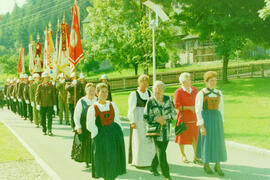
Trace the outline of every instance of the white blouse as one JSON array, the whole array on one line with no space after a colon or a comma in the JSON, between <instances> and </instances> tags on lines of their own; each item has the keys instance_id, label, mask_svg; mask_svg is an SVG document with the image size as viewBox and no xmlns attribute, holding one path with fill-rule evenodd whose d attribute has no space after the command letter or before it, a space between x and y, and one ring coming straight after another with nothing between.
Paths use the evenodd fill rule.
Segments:
<instances>
[{"instance_id":1,"label":"white blouse","mask_svg":"<svg viewBox=\"0 0 270 180\"><path fill-rule=\"evenodd\" d=\"M204 121L202 116L203 106L203 100L204 96L203 92L207 93L210 92L206 89L208 88L203 88L196 96L195 104L195 108L197 119L197 126L199 126L204 124ZM218 109L221 113L223 122L224 122L224 103L223 96L220 90L214 89L214 92L219 92L220 96L220 103ZM210 96L208 97L217 97L217 95L213 93L212 93L208 95Z\"/></svg>"},{"instance_id":2,"label":"white blouse","mask_svg":"<svg viewBox=\"0 0 270 180\"><path fill-rule=\"evenodd\" d=\"M94 107L93 105L88 109L87 114L87 122L86 124L87 128L91 133L92 138L94 138L98 133L98 129L96 125L96 116ZM114 110L114 122L116 122L122 129L120 118L119 111L115 103L108 101L107 100L105 104L101 104L97 102L93 103L96 104L101 112L108 111L110 110L110 104L111 102Z\"/></svg>"},{"instance_id":3,"label":"white blouse","mask_svg":"<svg viewBox=\"0 0 270 180\"><path fill-rule=\"evenodd\" d=\"M97 97L95 97L91 100L90 100L85 96L80 99L79 100L76 105L74 112L74 117L75 127L76 129L81 128L80 118L81 118L82 109L82 105L81 100L83 99L87 104L87 105L91 106L97 101Z\"/></svg>"},{"instance_id":4,"label":"white blouse","mask_svg":"<svg viewBox=\"0 0 270 180\"><path fill-rule=\"evenodd\" d=\"M128 118L130 121L131 122L137 123L135 121L137 120L135 119L134 118L134 110L136 109L137 101L136 91L133 91L129 96L128 104L129 106L128 114ZM150 98L148 94L148 89L145 89L147 90L143 93L138 89L137 91L142 99L144 100L148 100ZM150 91L151 96L152 96L152 92Z\"/></svg>"}]
</instances>

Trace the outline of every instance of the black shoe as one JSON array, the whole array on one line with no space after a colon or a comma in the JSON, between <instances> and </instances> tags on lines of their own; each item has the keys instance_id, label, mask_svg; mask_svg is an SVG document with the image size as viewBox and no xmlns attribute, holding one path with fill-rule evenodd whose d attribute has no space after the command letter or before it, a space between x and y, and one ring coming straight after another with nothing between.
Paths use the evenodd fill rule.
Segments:
<instances>
[{"instance_id":1,"label":"black shoe","mask_svg":"<svg viewBox=\"0 0 270 180\"><path fill-rule=\"evenodd\" d=\"M47 133L45 132L43 132L43 135L47 135Z\"/></svg>"},{"instance_id":2,"label":"black shoe","mask_svg":"<svg viewBox=\"0 0 270 180\"><path fill-rule=\"evenodd\" d=\"M66 125L70 125L70 123L68 122L66 122Z\"/></svg>"},{"instance_id":3,"label":"black shoe","mask_svg":"<svg viewBox=\"0 0 270 180\"><path fill-rule=\"evenodd\" d=\"M89 168L90 166L87 162L86 164L86 168Z\"/></svg>"},{"instance_id":4,"label":"black shoe","mask_svg":"<svg viewBox=\"0 0 270 180\"><path fill-rule=\"evenodd\" d=\"M60 120L59 124L61 124L59 125L63 124L61 120Z\"/></svg>"},{"instance_id":5,"label":"black shoe","mask_svg":"<svg viewBox=\"0 0 270 180\"><path fill-rule=\"evenodd\" d=\"M36 125L36 128L39 128L39 125Z\"/></svg>"},{"instance_id":6,"label":"black shoe","mask_svg":"<svg viewBox=\"0 0 270 180\"><path fill-rule=\"evenodd\" d=\"M216 165L215 165L214 169L216 173L217 172L219 176L224 176L224 174L221 169L221 168Z\"/></svg>"},{"instance_id":7,"label":"black shoe","mask_svg":"<svg viewBox=\"0 0 270 180\"><path fill-rule=\"evenodd\" d=\"M210 167L209 164L208 165L204 165L204 171L208 174L214 174L214 173Z\"/></svg>"},{"instance_id":8,"label":"black shoe","mask_svg":"<svg viewBox=\"0 0 270 180\"><path fill-rule=\"evenodd\" d=\"M53 134L50 130L48 133L49 136L53 136Z\"/></svg>"}]
</instances>

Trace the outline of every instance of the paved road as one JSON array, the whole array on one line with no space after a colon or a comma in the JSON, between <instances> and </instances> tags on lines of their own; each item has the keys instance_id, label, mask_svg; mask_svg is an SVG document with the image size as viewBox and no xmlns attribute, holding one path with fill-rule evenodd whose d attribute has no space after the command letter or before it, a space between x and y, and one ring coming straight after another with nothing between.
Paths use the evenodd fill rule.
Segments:
<instances>
[{"instance_id":1,"label":"paved road","mask_svg":"<svg viewBox=\"0 0 270 180\"><path fill-rule=\"evenodd\" d=\"M86 169L84 164L72 161L70 157L73 137L73 133L71 132L71 128L64 125L58 125L57 121L54 119L53 130L55 137L43 136L40 128L37 128L27 120L24 120L18 116L7 110L2 110L0 113L0 120L7 124L47 165L63 180L69 180L78 179L82 180L87 179L92 179L91 176L90 169ZM270 154L259 152L245 148L233 145L232 143L227 142L228 161L222 165L226 177L220 178L216 175L208 176L204 173L201 166L190 164L186 164L182 163L178 146L172 141L168 147L167 154L170 167L171 175L174 180L187 179L212 180L216 179L251 180L262 180L270 179ZM156 180L160 180L164 178L160 177L153 177L147 170L138 170L128 164L128 169L127 174L118 177L117 179ZM127 123L123 123L124 127L126 150L128 145L128 139L129 131ZM189 146L186 148L189 159L192 159L192 150Z\"/></svg>"}]
</instances>

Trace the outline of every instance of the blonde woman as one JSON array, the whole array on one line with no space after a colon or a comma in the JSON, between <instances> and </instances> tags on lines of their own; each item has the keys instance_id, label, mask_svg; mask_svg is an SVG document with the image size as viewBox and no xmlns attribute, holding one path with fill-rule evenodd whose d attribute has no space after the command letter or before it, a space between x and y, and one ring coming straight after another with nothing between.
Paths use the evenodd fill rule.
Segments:
<instances>
[{"instance_id":1,"label":"blonde woman","mask_svg":"<svg viewBox=\"0 0 270 180\"><path fill-rule=\"evenodd\" d=\"M130 137L130 146L129 161L133 160L132 161L132 165L138 168L140 168L150 166L155 154L153 149L155 149L154 144L150 139L145 136L146 132L144 118L143 116L144 110L146 103L152 95L152 91L148 90L149 81L149 77L146 75L141 75L138 79L138 86L139 86L136 91L131 92L128 102L129 106L128 117L130 121L131 125L130 132L131 130Z\"/></svg>"},{"instance_id":2,"label":"blonde woman","mask_svg":"<svg viewBox=\"0 0 270 180\"><path fill-rule=\"evenodd\" d=\"M224 118L224 107L223 96L220 90L216 90L217 77L217 73L213 71L209 71L204 74L204 80L206 87L199 92L196 97L195 106L197 118L198 119L197 124L200 128L197 147L197 157L201 158L204 164L204 171L208 174L213 174L213 172L208 163L215 163L214 169L220 176L224 176L220 166L220 162L223 162L227 160L226 146L225 145L223 124Z\"/></svg>"}]
</instances>

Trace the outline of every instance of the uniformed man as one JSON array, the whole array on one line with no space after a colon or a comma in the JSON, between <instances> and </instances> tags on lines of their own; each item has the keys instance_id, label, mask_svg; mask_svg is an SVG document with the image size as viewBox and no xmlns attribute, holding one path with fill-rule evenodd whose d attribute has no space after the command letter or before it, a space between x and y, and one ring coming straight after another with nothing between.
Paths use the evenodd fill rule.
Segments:
<instances>
[{"instance_id":1,"label":"uniformed man","mask_svg":"<svg viewBox=\"0 0 270 180\"><path fill-rule=\"evenodd\" d=\"M33 79L32 76L29 76L28 80L28 84L26 86L25 84L24 91L24 100L26 104L27 108L27 111L28 117L31 123L33 122L33 111L30 101L30 87L33 83Z\"/></svg>"},{"instance_id":2,"label":"uniformed man","mask_svg":"<svg viewBox=\"0 0 270 180\"><path fill-rule=\"evenodd\" d=\"M10 107L13 113L14 112L15 114L14 104L13 97L12 92L13 94L14 84L14 80L11 80L10 82L10 86L8 88L8 93L9 99Z\"/></svg>"},{"instance_id":3,"label":"uniformed man","mask_svg":"<svg viewBox=\"0 0 270 180\"><path fill-rule=\"evenodd\" d=\"M40 122L40 114L36 107L37 107L36 105L35 94L38 86L41 82L40 81L40 75L38 73L34 73L36 74L33 74L34 81L32 85L30 87L30 99L31 105L33 109L33 117L36 127L39 128Z\"/></svg>"},{"instance_id":4,"label":"uniformed man","mask_svg":"<svg viewBox=\"0 0 270 180\"><path fill-rule=\"evenodd\" d=\"M20 104L20 108L21 114L20 114L24 119L25 121L27 118L27 105L24 98L24 90L25 86L29 85L28 84L28 76L27 74L23 74L21 77L21 82L19 83L18 90L18 100Z\"/></svg>"},{"instance_id":5,"label":"uniformed man","mask_svg":"<svg viewBox=\"0 0 270 180\"><path fill-rule=\"evenodd\" d=\"M82 96L85 96L86 92L85 94L85 87L87 83L85 79L85 77L83 73L80 73L80 78L79 76L80 83L82 87L81 88L82 92L81 93Z\"/></svg>"},{"instance_id":6,"label":"uniformed man","mask_svg":"<svg viewBox=\"0 0 270 180\"><path fill-rule=\"evenodd\" d=\"M112 97L111 90L110 86L108 82L108 76L105 74L104 73L101 77L101 82L106 84L108 87L108 95L107 100L112 101Z\"/></svg>"},{"instance_id":7,"label":"uniformed man","mask_svg":"<svg viewBox=\"0 0 270 180\"><path fill-rule=\"evenodd\" d=\"M67 90L65 89L66 83L66 81L63 73L62 72L59 76L60 79L58 81L56 85L56 87L58 94L58 98L59 114L59 118L60 122L58 123L62 124L63 118L63 114L64 112L65 116L66 125L69 125L69 111L67 101Z\"/></svg>"},{"instance_id":8,"label":"uniformed man","mask_svg":"<svg viewBox=\"0 0 270 180\"><path fill-rule=\"evenodd\" d=\"M67 82L65 88L67 91L67 101L69 108L69 109L71 116L71 123L72 131L75 132L75 123L73 118L74 114L74 108L77 102L83 95L80 93L82 92L80 83L78 83L75 73L72 73L71 77L71 81L73 82ZM74 103L74 98L75 92L76 90L76 100Z\"/></svg>"},{"instance_id":9,"label":"uniformed man","mask_svg":"<svg viewBox=\"0 0 270 180\"><path fill-rule=\"evenodd\" d=\"M20 113L20 108L18 98L18 88L19 90L18 86L19 88L20 79L16 79L15 77L16 81L14 84L14 86L12 94L15 107L15 112L20 115L21 111Z\"/></svg>"},{"instance_id":10,"label":"uniformed man","mask_svg":"<svg viewBox=\"0 0 270 180\"><path fill-rule=\"evenodd\" d=\"M51 136L53 135L52 130L52 118L53 110L56 110L56 102L55 87L49 81L50 79L47 72L43 72L42 75L42 79L43 77L42 83L38 85L35 96L35 98L37 106L37 110L41 111L40 112L41 122L42 127L43 135L46 135L48 129L48 135ZM47 125L46 118L48 122L48 127Z\"/></svg>"},{"instance_id":11,"label":"uniformed man","mask_svg":"<svg viewBox=\"0 0 270 180\"><path fill-rule=\"evenodd\" d=\"M4 94L4 90L1 89L0 92L0 108L3 109L4 105L5 95Z\"/></svg>"},{"instance_id":12,"label":"uniformed man","mask_svg":"<svg viewBox=\"0 0 270 180\"><path fill-rule=\"evenodd\" d=\"M9 99L8 94L8 89L10 85L10 79L7 79L7 80L4 87L4 96L7 106L8 109L10 109Z\"/></svg>"}]
</instances>

